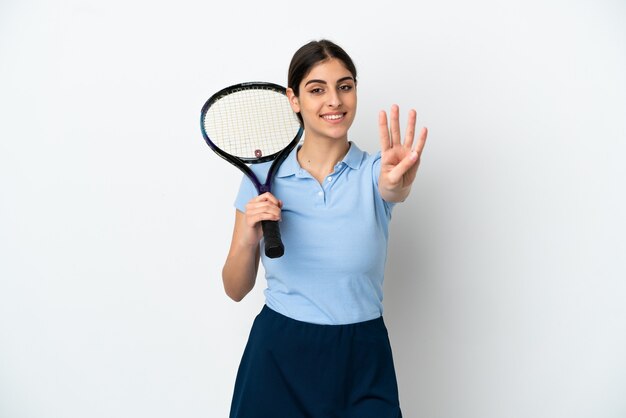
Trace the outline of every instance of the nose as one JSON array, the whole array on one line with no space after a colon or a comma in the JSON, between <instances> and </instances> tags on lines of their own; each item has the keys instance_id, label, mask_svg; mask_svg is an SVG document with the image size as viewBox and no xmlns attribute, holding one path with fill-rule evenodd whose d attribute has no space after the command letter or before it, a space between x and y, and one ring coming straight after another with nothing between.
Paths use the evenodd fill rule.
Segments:
<instances>
[{"instance_id":1,"label":"nose","mask_svg":"<svg viewBox=\"0 0 626 418\"><path fill-rule=\"evenodd\" d=\"M342 102L341 103L341 98L338 91L334 89L330 89L329 92L328 101L327 103L329 107L333 107L333 108L341 106Z\"/></svg>"}]
</instances>

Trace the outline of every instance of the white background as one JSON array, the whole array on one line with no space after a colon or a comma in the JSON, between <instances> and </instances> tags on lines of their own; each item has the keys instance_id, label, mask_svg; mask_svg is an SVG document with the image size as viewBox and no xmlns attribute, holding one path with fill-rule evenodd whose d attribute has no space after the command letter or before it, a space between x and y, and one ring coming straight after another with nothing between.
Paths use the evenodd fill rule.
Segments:
<instances>
[{"instance_id":1,"label":"white background","mask_svg":"<svg viewBox=\"0 0 626 418\"><path fill-rule=\"evenodd\" d=\"M418 110L418 124L430 127L429 140L411 197L393 212L386 280L385 317L394 351L403 410L406 417L459 418L623 418L626 414L626 181L626 5L623 0L378 2L368 7L361 1L322 2L100 1L0 1L0 417L13 418L227 417L236 370L252 320L262 305L263 277L248 297L237 305L223 294L220 273L230 239L239 172L208 150L198 129L201 104L217 89L242 81L261 80L286 84L287 64L298 46L323 36L340 43L352 56L359 71L359 113L349 137L371 153L377 151L377 112L398 102L404 116L410 106Z\"/></svg>"}]
</instances>

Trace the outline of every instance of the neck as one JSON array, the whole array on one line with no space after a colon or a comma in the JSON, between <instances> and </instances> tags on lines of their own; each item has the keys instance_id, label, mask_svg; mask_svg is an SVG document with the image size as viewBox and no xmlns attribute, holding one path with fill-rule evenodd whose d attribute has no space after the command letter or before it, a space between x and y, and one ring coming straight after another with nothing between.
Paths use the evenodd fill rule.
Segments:
<instances>
[{"instance_id":1,"label":"neck","mask_svg":"<svg viewBox=\"0 0 626 418\"><path fill-rule=\"evenodd\" d=\"M309 141L305 138L303 145L299 150L297 156L299 164L318 180L322 179L333 171L336 164L342 160L348 152L350 145L347 139L342 141Z\"/></svg>"}]
</instances>

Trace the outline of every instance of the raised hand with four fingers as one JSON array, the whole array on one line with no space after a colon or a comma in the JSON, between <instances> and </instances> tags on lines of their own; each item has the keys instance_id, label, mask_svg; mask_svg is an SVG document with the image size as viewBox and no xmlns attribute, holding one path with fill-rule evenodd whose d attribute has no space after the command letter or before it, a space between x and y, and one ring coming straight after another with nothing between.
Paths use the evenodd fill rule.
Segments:
<instances>
[{"instance_id":1,"label":"raised hand with four fingers","mask_svg":"<svg viewBox=\"0 0 626 418\"><path fill-rule=\"evenodd\" d=\"M399 202L405 200L409 193L413 182L415 178L428 132L426 127L421 128L417 142L413 148L415 135L416 117L416 111L412 109L409 112L407 127L404 142L402 142L399 121L399 109L398 105L392 105L390 115L390 125L387 119L387 112L381 111L379 115L379 129L381 149L381 169L378 188L384 200L390 202Z\"/></svg>"}]
</instances>

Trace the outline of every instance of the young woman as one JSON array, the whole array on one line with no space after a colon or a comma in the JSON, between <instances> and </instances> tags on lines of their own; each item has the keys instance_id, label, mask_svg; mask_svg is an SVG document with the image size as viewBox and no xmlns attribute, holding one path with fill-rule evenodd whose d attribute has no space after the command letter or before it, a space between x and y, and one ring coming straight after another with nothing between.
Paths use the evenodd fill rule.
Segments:
<instances>
[{"instance_id":1,"label":"young woman","mask_svg":"<svg viewBox=\"0 0 626 418\"><path fill-rule=\"evenodd\" d=\"M407 197L416 174L428 131L423 127L414 148L416 113L410 110L404 142L401 138L398 107L392 105L389 124L384 110L379 115L380 154L369 155L348 140L348 131L354 119L357 106L357 71L351 59L342 48L326 39L305 44L293 56L289 69L287 96L305 129L304 142L290 153L277 172L273 184L273 192L257 196L253 185L244 177L236 202L235 226L230 250L222 272L225 292L238 302L254 287L260 258L266 271L265 305L254 322L238 373L230 413L230 418L396 418L401 417L396 379L389 340L382 316L383 280L386 257L389 222L393 206ZM281 258L270 259L260 252L261 220L280 220L285 253ZM270 166L266 163L253 166L254 171L264 176Z\"/></svg>"}]
</instances>

